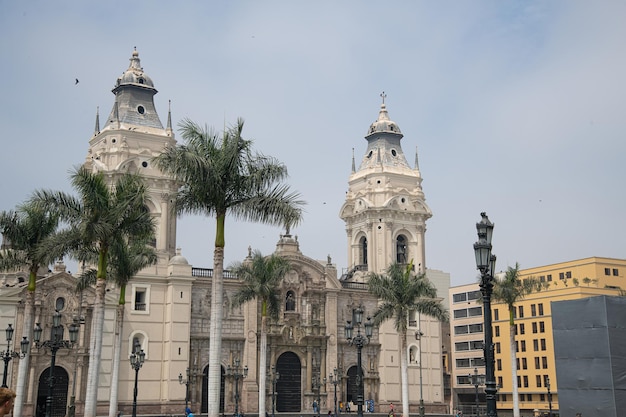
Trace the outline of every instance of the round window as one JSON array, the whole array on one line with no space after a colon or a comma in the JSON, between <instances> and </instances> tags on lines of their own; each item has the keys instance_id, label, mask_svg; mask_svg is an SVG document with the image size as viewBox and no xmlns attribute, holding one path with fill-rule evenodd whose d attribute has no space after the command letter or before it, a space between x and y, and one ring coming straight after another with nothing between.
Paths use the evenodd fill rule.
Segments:
<instances>
[{"instance_id":1,"label":"round window","mask_svg":"<svg viewBox=\"0 0 626 417\"><path fill-rule=\"evenodd\" d=\"M63 309L65 306L65 300L63 297L59 297L56 299L55 308L58 311L64 310Z\"/></svg>"},{"instance_id":2,"label":"round window","mask_svg":"<svg viewBox=\"0 0 626 417\"><path fill-rule=\"evenodd\" d=\"M139 112L137 113L144 114L145 112L145 108L142 106L138 106L137 111Z\"/></svg>"},{"instance_id":3,"label":"round window","mask_svg":"<svg viewBox=\"0 0 626 417\"><path fill-rule=\"evenodd\" d=\"M392 156L395 157L397 156L397 153L395 149L392 149L391 152Z\"/></svg>"},{"instance_id":4,"label":"round window","mask_svg":"<svg viewBox=\"0 0 626 417\"><path fill-rule=\"evenodd\" d=\"M148 166L148 162L144 161L142 163L142 167L146 168Z\"/></svg>"}]
</instances>

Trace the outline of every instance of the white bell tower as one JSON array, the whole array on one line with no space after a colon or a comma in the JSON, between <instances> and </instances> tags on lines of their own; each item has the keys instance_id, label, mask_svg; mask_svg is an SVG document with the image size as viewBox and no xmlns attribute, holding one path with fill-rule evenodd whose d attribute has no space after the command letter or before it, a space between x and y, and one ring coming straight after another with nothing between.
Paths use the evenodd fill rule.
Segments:
<instances>
[{"instance_id":1,"label":"white bell tower","mask_svg":"<svg viewBox=\"0 0 626 417\"><path fill-rule=\"evenodd\" d=\"M390 120L385 103L386 96L383 91L381 106L377 120L371 125L366 135L367 147L359 168L355 169L354 155L346 200L340 211L340 217L345 221L348 241L348 270L341 278L360 281L367 272L381 273L394 261L406 264L413 262L416 272L423 272L425 268L425 240L426 220L433 215L426 204L421 185L422 180L418 165L417 152L415 158L415 168L410 168L400 143L403 136L397 124Z\"/></svg>"}]
</instances>

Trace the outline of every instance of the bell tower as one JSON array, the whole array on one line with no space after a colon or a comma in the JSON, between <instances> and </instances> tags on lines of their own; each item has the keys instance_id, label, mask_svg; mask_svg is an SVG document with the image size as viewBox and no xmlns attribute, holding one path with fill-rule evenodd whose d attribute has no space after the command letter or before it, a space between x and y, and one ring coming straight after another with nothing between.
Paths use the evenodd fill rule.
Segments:
<instances>
[{"instance_id":1,"label":"bell tower","mask_svg":"<svg viewBox=\"0 0 626 417\"><path fill-rule=\"evenodd\" d=\"M117 79L112 91L115 96L113 107L102 129L100 129L99 114L96 114L95 130L90 140L85 166L95 171L103 172L108 181L112 184L118 176L128 172L139 173L143 176L149 191L149 208L155 220L157 232L154 244L158 254L158 265L167 265L170 258L176 254L176 217L172 211L172 196L177 190L177 183L163 174L151 163L151 159L159 154L168 146L175 146L175 139L171 124L171 111L168 110L167 125L164 129L154 106L154 96L157 92L151 79L144 71L140 63L139 55L136 48L131 55L129 68Z\"/></svg>"},{"instance_id":2,"label":"bell tower","mask_svg":"<svg viewBox=\"0 0 626 417\"><path fill-rule=\"evenodd\" d=\"M425 271L425 240L426 220L433 216L426 202L421 186L422 180L418 164L417 151L415 157L415 166L410 168L401 145L402 133L397 124L390 119L385 102L386 96L383 91L381 105L377 120L369 128L366 135L367 147L357 170L355 164L354 155L346 200L340 211L340 216L345 222L348 241L348 270L341 278L360 281L367 272L381 273L394 261L405 264L413 262L416 272Z\"/></svg>"}]
</instances>

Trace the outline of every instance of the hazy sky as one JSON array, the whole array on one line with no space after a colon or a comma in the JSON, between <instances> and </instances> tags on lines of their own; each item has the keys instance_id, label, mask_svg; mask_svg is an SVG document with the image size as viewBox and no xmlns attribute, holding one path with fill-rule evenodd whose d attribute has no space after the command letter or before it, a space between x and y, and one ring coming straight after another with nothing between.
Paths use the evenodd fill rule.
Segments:
<instances>
[{"instance_id":1,"label":"hazy sky","mask_svg":"<svg viewBox=\"0 0 626 417\"><path fill-rule=\"evenodd\" d=\"M103 121L115 101L111 91L136 46L144 69L157 87L156 107L165 125L169 99L175 124L185 117L220 129L242 116L246 122L244 136L255 140L255 148L287 164L291 184L308 203L303 224L293 230L305 255L324 261L329 253L340 272L348 266L345 227L338 214L346 192L353 150L358 164L366 149L365 133L378 114L383 90L390 116L405 134L401 144L411 164L417 146L425 196L434 216L427 222L426 267L450 272L452 285L473 282L477 276L472 245L476 240L475 224L484 210L495 224L493 243L499 270L518 262L525 268L591 256L626 258L626 162L626 1L180 1L0 1L0 52L3 60L0 117L3 135L0 157L0 210L11 209L38 188L70 190L67 172L85 159L98 105ZM226 264L243 259L249 246L268 254L275 248L281 229L230 221L226 225ZM178 245L193 266L213 267L214 220L186 217L179 220Z\"/></svg>"}]
</instances>

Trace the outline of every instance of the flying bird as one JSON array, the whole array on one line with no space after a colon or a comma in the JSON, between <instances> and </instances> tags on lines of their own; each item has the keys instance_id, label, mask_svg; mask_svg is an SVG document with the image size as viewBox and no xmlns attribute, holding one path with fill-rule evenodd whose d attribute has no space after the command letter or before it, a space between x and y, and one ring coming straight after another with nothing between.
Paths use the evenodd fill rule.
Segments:
<instances>
[{"instance_id":1,"label":"flying bird","mask_svg":"<svg viewBox=\"0 0 626 417\"><path fill-rule=\"evenodd\" d=\"M75 81L75 85L76 85L80 82L79 81L76 77Z\"/></svg>"}]
</instances>

